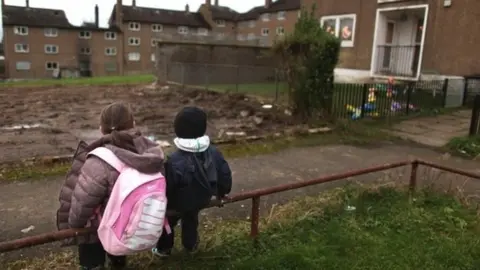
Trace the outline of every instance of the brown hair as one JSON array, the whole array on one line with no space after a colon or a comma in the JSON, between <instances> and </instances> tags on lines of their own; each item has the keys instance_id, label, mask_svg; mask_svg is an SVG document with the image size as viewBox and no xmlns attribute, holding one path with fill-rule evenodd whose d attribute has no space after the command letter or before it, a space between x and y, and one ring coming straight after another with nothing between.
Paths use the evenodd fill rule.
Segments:
<instances>
[{"instance_id":1,"label":"brown hair","mask_svg":"<svg viewBox=\"0 0 480 270\"><path fill-rule=\"evenodd\" d=\"M104 136L90 145L89 146L89 151L106 144L111 144L124 149L137 153L137 150L134 144L132 135L126 132L134 127L134 118L130 106L124 103L116 102L105 107L102 111L100 117L100 128Z\"/></svg>"}]
</instances>

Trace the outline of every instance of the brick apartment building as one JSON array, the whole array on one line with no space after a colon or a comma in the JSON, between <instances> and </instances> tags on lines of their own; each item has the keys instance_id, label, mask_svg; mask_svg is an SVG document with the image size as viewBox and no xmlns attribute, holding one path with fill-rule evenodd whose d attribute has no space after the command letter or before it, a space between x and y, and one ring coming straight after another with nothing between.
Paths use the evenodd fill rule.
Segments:
<instances>
[{"instance_id":1,"label":"brick apartment building","mask_svg":"<svg viewBox=\"0 0 480 270\"><path fill-rule=\"evenodd\" d=\"M99 27L99 10L97 5L94 10L95 21L78 26L72 25L68 20L64 11L60 10L30 7L28 0L25 6L8 6L2 0L5 61L5 77L10 78L50 78L59 73L65 76L100 76L142 73L150 73L155 65L156 41L169 39L174 40L183 36L209 36L219 40L228 39L238 42L262 40L265 46L292 29L298 17L300 6L300 0L266 0L263 6L255 7L245 13L239 13L225 6L220 6L217 0L213 4L208 0L195 12L191 12L188 5L181 11L142 7L136 5L136 0L129 6L123 5L122 0L118 0L112 9L108 28Z\"/></svg>"}]
</instances>

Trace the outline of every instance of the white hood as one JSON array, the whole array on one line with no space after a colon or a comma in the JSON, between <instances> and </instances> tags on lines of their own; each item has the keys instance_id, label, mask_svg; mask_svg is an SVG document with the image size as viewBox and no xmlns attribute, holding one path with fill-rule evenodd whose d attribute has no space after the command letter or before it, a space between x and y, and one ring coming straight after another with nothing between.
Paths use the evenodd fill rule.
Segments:
<instances>
[{"instance_id":1,"label":"white hood","mask_svg":"<svg viewBox=\"0 0 480 270\"><path fill-rule=\"evenodd\" d=\"M174 143L178 149L185 151L194 153L206 151L210 145L210 140L209 136L206 135L201 137L193 139L188 139L176 138L174 139Z\"/></svg>"}]
</instances>

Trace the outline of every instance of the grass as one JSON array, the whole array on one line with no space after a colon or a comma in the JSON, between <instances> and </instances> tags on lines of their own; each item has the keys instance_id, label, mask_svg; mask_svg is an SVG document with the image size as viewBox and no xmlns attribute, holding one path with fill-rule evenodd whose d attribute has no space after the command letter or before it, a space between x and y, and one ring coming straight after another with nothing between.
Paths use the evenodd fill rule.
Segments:
<instances>
[{"instance_id":1,"label":"grass","mask_svg":"<svg viewBox=\"0 0 480 270\"><path fill-rule=\"evenodd\" d=\"M462 156L471 158L475 158L480 155L480 136L470 136L462 137L464 136L460 137L457 137L453 138L447 143L445 147L449 152Z\"/></svg>"},{"instance_id":2,"label":"grass","mask_svg":"<svg viewBox=\"0 0 480 270\"><path fill-rule=\"evenodd\" d=\"M140 75L118 76L93 77L87 78L76 78L54 79L27 80L17 81L9 81L0 83L0 87L15 87L38 86L64 86L75 85L111 85L134 84L150 83L154 82L155 78L152 74L145 75Z\"/></svg>"},{"instance_id":3,"label":"grass","mask_svg":"<svg viewBox=\"0 0 480 270\"><path fill-rule=\"evenodd\" d=\"M240 142L233 144L218 145L226 158L238 158L256 155L269 154L281 151L288 148L297 147L307 147L334 144L350 144L362 146L367 146L381 142L398 140L398 138L392 136L382 130L380 126L372 125L366 125L359 122L345 122L341 121L335 126L332 132L327 133L292 137L285 137L274 139L269 139L252 142ZM59 162L61 163L49 164L42 163L36 164L16 164L16 166L8 166L0 170L0 181L38 180L63 175L69 170L71 164ZM167 148L165 152L173 151L173 148Z\"/></svg>"},{"instance_id":4,"label":"grass","mask_svg":"<svg viewBox=\"0 0 480 270\"><path fill-rule=\"evenodd\" d=\"M275 270L304 269L361 270L384 269L394 270L417 269L431 270L454 269L480 269L480 225L476 210L461 203L453 195L424 190L411 197L406 191L390 186L384 186L374 189L339 189L316 196L298 199L283 206L272 208L268 216L260 221L261 233L255 245L246 236L248 232L248 222L236 221L207 222L202 230L202 240L199 253L193 256L186 256L177 251L172 257L165 261L155 260L148 252L130 257L133 269L198 269L200 263L203 269ZM11 262L4 265L8 269L51 269L71 269L75 263L74 254L67 251L53 254L44 258Z\"/></svg>"}]
</instances>

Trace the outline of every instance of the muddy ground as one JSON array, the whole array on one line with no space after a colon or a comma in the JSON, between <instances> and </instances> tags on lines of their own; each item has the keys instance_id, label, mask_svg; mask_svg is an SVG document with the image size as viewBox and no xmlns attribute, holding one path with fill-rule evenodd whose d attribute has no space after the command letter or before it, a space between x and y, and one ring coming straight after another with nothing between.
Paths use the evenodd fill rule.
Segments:
<instances>
[{"instance_id":1,"label":"muddy ground","mask_svg":"<svg viewBox=\"0 0 480 270\"><path fill-rule=\"evenodd\" d=\"M229 132L243 132L247 135L260 135L282 131L293 124L292 119L281 109L263 109L260 102L240 94L227 94L195 89L182 89L178 87L171 87L166 92L147 86L63 86L61 87L23 88L1 89L0 94L0 109L2 113L0 118L0 163L10 161L37 156L72 154L78 141L83 140L90 141L99 136L98 127L99 113L104 106L116 101L122 101L130 103L134 111L138 127L142 130L145 135L154 135L158 140L170 139L174 137L172 122L176 113L181 107L189 105L195 105L205 109L209 117L208 134L215 138L228 136Z\"/></svg>"}]
</instances>

